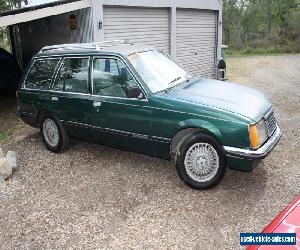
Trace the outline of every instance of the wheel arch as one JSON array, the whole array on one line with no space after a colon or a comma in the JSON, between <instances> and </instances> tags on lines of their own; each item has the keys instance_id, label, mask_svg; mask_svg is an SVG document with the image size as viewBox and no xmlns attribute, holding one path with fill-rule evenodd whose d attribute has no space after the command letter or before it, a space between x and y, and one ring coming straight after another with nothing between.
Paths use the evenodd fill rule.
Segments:
<instances>
[{"instance_id":1,"label":"wheel arch","mask_svg":"<svg viewBox=\"0 0 300 250\"><path fill-rule=\"evenodd\" d=\"M173 159L177 152L179 147L184 140L189 136L194 133L204 133L209 135L213 137L222 145L221 140L222 142L222 135L219 129L209 122L207 121L195 119L188 119L190 120L183 121L179 123L172 135L171 140L170 148L171 158Z\"/></svg>"},{"instance_id":2,"label":"wheel arch","mask_svg":"<svg viewBox=\"0 0 300 250\"><path fill-rule=\"evenodd\" d=\"M42 109L38 111L37 116L37 126L39 126L41 121L41 118L44 116L42 115L49 114L50 114L56 117L57 118L58 118L56 114L46 109Z\"/></svg>"}]
</instances>

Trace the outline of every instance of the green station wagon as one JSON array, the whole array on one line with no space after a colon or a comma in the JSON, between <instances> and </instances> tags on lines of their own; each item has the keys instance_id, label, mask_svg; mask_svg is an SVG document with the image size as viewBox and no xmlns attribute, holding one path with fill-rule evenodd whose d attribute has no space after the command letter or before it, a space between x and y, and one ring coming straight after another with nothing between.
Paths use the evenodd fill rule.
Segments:
<instances>
[{"instance_id":1,"label":"green station wagon","mask_svg":"<svg viewBox=\"0 0 300 250\"><path fill-rule=\"evenodd\" d=\"M30 66L21 83L18 91L19 107L18 114L25 123L40 129L44 144L50 151L57 152L63 151L69 143L69 137L107 145L174 161L179 177L189 186L196 189L205 189L217 185L224 175L227 166L234 170L251 171L262 158L266 157L280 139L281 131L275 119L272 105L262 93L256 90L234 84L192 76L170 57L150 47L117 42L104 42L102 43L57 45L45 47L32 59Z\"/></svg>"}]
</instances>

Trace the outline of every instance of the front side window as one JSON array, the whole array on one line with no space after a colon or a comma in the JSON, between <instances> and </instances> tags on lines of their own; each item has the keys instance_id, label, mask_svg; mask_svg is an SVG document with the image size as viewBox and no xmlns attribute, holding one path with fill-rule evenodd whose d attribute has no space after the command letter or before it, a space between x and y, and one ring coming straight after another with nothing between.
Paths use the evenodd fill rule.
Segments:
<instances>
[{"instance_id":1,"label":"front side window","mask_svg":"<svg viewBox=\"0 0 300 250\"><path fill-rule=\"evenodd\" d=\"M59 71L54 84L53 86L53 90L57 91L61 91L79 93L88 93L88 86L89 64L89 58L65 58Z\"/></svg>"},{"instance_id":2,"label":"front side window","mask_svg":"<svg viewBox=\"0 0 300 250\"><path fill-rule=\"evenodd\" d=\"M142 92L134 78L131 75L126 67L121 61L117 59L107 58L95 58L93 61L93 93L97 95L110 96L114 97L135 98L141 98Z\"/></svg>"},{"instance_id":3,"label":"front side window","mask_svg":"<svg viewBox=\"0 0 300 250\"><path fill-rule=\"evenodd\" d=\"M28 74L25 82L25 86L26 88L35 89L40 89L44 90L49 88L51 83L53 74L57 65L59 61L59 59L46 59L42 60L36 60L33 64Z\"/></svg>"},{"instance_id":4,"label":"front side window","mask_svg":"<svg viewBox=\"0 0 300 250\"><path fill-rule=\"evenodd\" d=\"M188 73L177 64L170 58L163 54L155 50L150 50L152 51L148 51L132 54L127 57L140 76L144 81L152 93L160 92L185 81L191 77Z\"/></svg>"}]
</instances>

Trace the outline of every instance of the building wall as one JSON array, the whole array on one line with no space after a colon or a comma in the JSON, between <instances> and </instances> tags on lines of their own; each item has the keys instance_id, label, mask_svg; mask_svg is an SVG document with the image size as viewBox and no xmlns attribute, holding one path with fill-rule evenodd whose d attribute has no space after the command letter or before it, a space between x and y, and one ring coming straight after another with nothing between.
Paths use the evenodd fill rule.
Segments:
<instances>
[{"instance_id":1,"label":"building wall","mask_svg":"<svg viewBox=\"0 0 300 250\"><path fill-rule=\"evenodd\" d=\"M168 51L171 55L174 58L193 74L212 78L217 77L217 58L221 58L221 51L222 23L220 22L222 15L222 1L212 0L208 1L200 0L176 0L178 1L166 0L91 0L94 26L94 41L100 42L100 41L116 39L127 39L135 43L151 44L156 47ZM163 22L159 25L155 27L158 19L164 20L166 17L170 23L167 25ZM162 31L167 32L162 27L168 27L169 33L167 36L159 35ZM162 14L158 15L158 10L167 10L163 18ZM177 17L183 17L182 13L187 13L183 19ZM149 16L146 12L151 12L153 17ZM112 18L107 18L109 12ZM147 22L151 25L145 26ZM127 13L130 12L129 19Z\"/></svg>"},{"instance_id":2,"label":"building wall","mask_svg":"<svg viewBox=\"0 0 300 250\"><path fill-rule=\"evenodd\" d=\"M217 22L217 37L218 41L217 52L217 56L220 57L221 55L222 31L222 14L223 0L159 0L90 0L92 8L93 21L95 29L94 30L94 41L104 41L104 29L97 29L98 23L103 22L103 18L104 6L122 6L149 7L160 8L165 7L170 9L170 35L171 39L170 44L171 55L176 57L176 17L176 9L181 8L191 9L208 10L212 10L217 12L218 21Z\"/></svg>"},{"instance_id":3,"label":"building wall","mask_svg":"<svg viewBox=\"0 0 300 250\"><path fill-rule=\"evenodd\" d=\"M222 27L222 0L82 0L75 2L41 9L18 14L10 16L0 17L0 27L1 25L1 19L11 24L17 24L20 31L21 43L23 54L22 58L25 66L35 52L39 51L42 46L63 43L86 42L100 42L104 40L114 39L127 37L135 42L146 42L151 40L150 38L158 37L162 39L153 40L152 44L156 47L166 49L176 59L177 55L181 61L187 60L187 68L191 68L194 65L198 64L199 58L206 51L203 45L200 50L195 38L191 45L189 38L195 36L195 31L199 38L199 42L206 41L210 34L215 34L214 41L208 41L214 45L209 47L212 52L209 57L213 62L208 66L216 69L216 58L221 57ZM195 26L194 20L190 24L186 21L187 27L177 16L180 10L211 13L215 13L213 17L215 21L215 30L210 27L202 27L203 23L196 18L201 31ZM112 7L127 9L130 15L120 12L116 14L116 12L104 13ZM69 19L72 14L76 16L77 26L75 30L70 29ZM167 20L165 25L157 25L158 19ZM165 9L164 18L161 14L157 15L158 9ZM144 13L135 13L135 9L143 9ZM169 29L169 34L164 36L158 34L161 32L167 33ZM207 21L205 15L202 15L204 24ZM192 56L185 56L183 51ZM209 34L205 30L209 28ZM182 37L185 33L187 37ZM156 40L160 43L155 44Z\"/></svg>"},{"instance_id":4,"label":"building wall","mask_svg":"<svg viewBox=\"0 0 300 250\"><path fill-rule=\"evenodd\" d=\"M52 16L47 17L29 22L23 23L18 24L20 35L22 55L22 62L25 66L34 54L35 54L43 47L47 45L51 45L64 43L93 42L93 36L92 19L90 8L74 11L68 13ZM74 19L69 18L73 15L76 18Z\"/></svg>"}]
</instances>

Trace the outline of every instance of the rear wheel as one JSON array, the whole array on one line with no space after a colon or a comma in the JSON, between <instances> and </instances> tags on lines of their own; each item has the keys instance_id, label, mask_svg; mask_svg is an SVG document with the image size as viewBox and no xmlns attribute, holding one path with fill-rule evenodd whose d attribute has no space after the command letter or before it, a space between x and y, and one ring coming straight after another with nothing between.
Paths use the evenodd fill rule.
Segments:
<instances>
[{"instance_id":1,"label":"rear wheel","mask_svg":"<svg viewBox=\"0 0 300 250\"><path fill-rule=\"evenodd\" d=\"M53 152L58 152L63 151L67 147L69 142L69 138L65 131L64 127L63 126L59 120L54 116L50 114L45 114L41 117L40 122L40 129L43 141L48 150L52 151Z\"/></svg>"},{"instance_id":2,"label":"rear wheel","mask_svg":"<svg viewBox=\"0 0 300 250\"><path fill-rule=\"evenodd\" d=\"M190 187L196 189L207 189L212 187L218 184L222 179L224 175L226 168L226 159L221 146L215 138L206 134L200 133L195 133L188 137L181 145L179 151L180 153L177 157L176 164L177 172L182 181Z\"/></svg>"}]
</instances>

